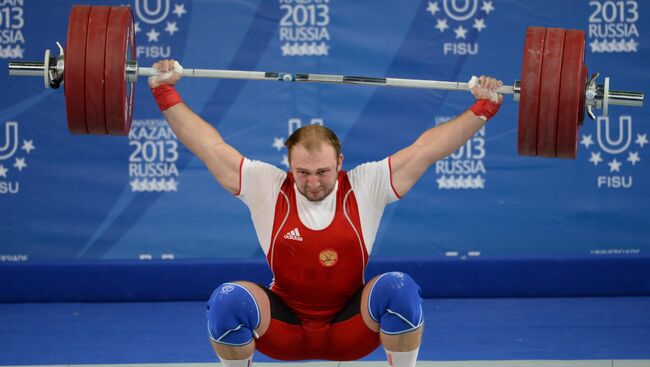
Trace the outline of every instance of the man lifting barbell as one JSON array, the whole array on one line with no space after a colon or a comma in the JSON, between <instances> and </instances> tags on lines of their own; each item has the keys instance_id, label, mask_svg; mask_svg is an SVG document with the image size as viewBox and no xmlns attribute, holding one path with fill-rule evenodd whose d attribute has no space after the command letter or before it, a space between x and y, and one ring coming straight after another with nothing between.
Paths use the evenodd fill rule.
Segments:
<instances>
[{"instance_id":1,"label":"man lifting barbell","mask_svg":"<svg viewBox=\"0 0 650 367\"><path fill-rule=\"evenodd\" d=\"M268 289L253 283L242 281L221 284L213 293L207 305L208 332L213 347L225 367L250 367L255 348L273 358L284 360L322 359L329 360L355 360L367 355L382 343L390 365L397 367L415 366L423 329L423 319L419 287L411 277L401 272L384 273L365 283L364 273L384 207L405 195L432 163L454 152L476 133L499 109L503 97L495 92L503 83L491 77L473 78L470 82L472 94L477 100L467 111L446 123L427 130L411 145L380 161L362 164L347 172L342 170L343 157L339 140L331 130L318 125L309 125L296 130L286 141L290 170L285 172L269 164L245 158L234 148L225 142L217 130L192 111L182 100L173 85L181 79L182 69L176 61L164 60L152 66L159 74L148 78L154 97L164 116L179 139L203 162L221 185L249 206L257 235L274 276L274 281Z\"/></svg>"},{"instance_id":2,"label":"man lifting barbell","mask_svg":"<svg viewBox=\"0 0 650 367\"><path fill-rule=\"evenodd\" d=\"M578 134L585 112L595 120L594 109L601 109L606 117L609 105L643 106L644 93L609 90L609 77L603 85L596 84L597 73L588 79L584 57L585 31L554 28L530 27L526 31L521 80L508 87L493 78L482 77L466 83L410 79L251 71L186 69L166 59L150 68L140 68L134 59L135 43L133 16L130 7L74 5L70 16L65 53L61 45L59 57L51 57L48 49L42 62L10 61L10 75L42 76L46 88L65 86L68 129L74 134L125 135L130 131L133 108L133 84L138 76L147 76L160 109L179 139L199 157L224 188L237 196L249 207L258 238L275 277L269 289L247 282L226 283L217 288L208 302L208 330L215 350L226 367L249 366L255 348L278 360L317 359L348 360L361 358L383 343L391 366L414 366L423 328L419 287L408 275L398 272L382 274L366 282L363 275L384 207L407 193L431 164L458 149L498 111L504 93L512 94L519 103L518 151L520 155L568 158L576 158ZM343 158L338 137L327 128L312 125L296 130L287 141L290 172L284 172L274 166L247 159L222 140L217 130L195 114L184 104L173 86L182 76L198 77L353 84L471 91L477 101L470 109L445 124L427 130L413 144L380 161L363 164L347 172L341 170Z\"/></svg>"}]
</instances>

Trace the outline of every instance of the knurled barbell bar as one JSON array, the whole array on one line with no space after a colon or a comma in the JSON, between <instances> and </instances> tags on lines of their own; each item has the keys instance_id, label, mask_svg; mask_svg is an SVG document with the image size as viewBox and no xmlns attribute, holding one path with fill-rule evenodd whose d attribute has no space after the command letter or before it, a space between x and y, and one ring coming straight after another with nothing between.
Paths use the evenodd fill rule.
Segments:
<instances>
[{"instance_id":1,"label":"knurled barbell bar","mask_svg":"<svg viewBox=\"0 0 650 367\"><path fill-rule=\"evenodd\" d=\"M62 82L65 88L68 128L73 134L126 135L130 131L133 108L133 84L139 76L154 76L159 74L154 68L139 67L135 58L135 39L133 17L130 6L117 7L74 5L71 12L65 50L59 45L59 57L52 57L46 49L44 61L9 62L9 74L21 76L43 76L45 88L58 88ZM585 46L585 31L554 28L529 27L526 32L521 81L516 80L513 85L503 85L497 93L512 94L515 101L519 101L518 151L520 155L569 158L576 158L578 142L578 131L586 112L593 121L596 117L593 109L602 109L602 116L608 116L608 105L643 106L644 93L609 90L609 77L605 78L603 85L596 84L597 72L587 81L587 69L584 62ZM427 80L317 74L203 69L183 69L182 73L184 77L348 84L469 91L469 83Z\"/></svg>"}]
</instances>

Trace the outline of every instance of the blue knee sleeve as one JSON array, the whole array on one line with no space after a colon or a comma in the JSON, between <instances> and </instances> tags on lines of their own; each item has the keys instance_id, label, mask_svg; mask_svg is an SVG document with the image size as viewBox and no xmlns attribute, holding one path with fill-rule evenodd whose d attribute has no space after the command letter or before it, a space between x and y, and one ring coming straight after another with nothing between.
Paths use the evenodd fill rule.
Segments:
<instances>
[{"instance_id":1,"label":"blue knee sleeve","mask_svg":"<svg viewBox=\"0 0 650 367\"><path fill-rule=\"evenodd\" d=\"M222 344L237 346L245 345L251 342L253 338L254 329L258 327L261 319L258 305L251 293L245 288L240 285L232 283L224 283L215 290L211 296L207 304L206 316L208 321L208 331L211 339Z\"/></svg>"},{"instance_id":2,"label":"blue knee sleeve","mask_svg":"<svg viewBox=\"0 0 650 367\"><path fill-rule=\"evenodd\" d=\"M378 278L371 289L368 301L368 307L371 318L380 324L380 330L386 334L400 334L414 330L421 326L423 322L422 301L420 288L417 284L409 275L399 272L384 273Z\"/></svg>"}]
</instances>

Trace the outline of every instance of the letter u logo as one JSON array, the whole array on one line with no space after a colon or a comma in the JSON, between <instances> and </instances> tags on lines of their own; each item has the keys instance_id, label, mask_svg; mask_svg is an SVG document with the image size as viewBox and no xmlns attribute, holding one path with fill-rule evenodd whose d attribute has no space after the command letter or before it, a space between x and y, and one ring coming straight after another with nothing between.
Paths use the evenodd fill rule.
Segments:
<instances>
[{"instance_id":1,"label":"letter u logo","mask_svg":"<svg viewBox=\"0 0 650 367\"><path fill-rule=\"evenodd\" d=\"M443 0L443 4L444 10L447 15L454 20L459 21L463 21L468 19L472 17L476 12L478 4L478 0ZM457 3L462 3L462 6L461 6Z\"/></svg>"},{"instance_id":2,"label":"letter u logo","mask_svg":"<svg viewBox=\"0 0 650 367\"><path fill-rule=\"evenodd\" d=\"M630 145L632 138L632 121L631 116L623 116L619 117L619 123L618 136L616 140L612 140L609 117L601 116L597 118L597 139L600 146L604 151L610 154L618 154L626 150Z\"/></svg>"},{"instance_id":3,"label":"letter u logo","mask_svg":"<svg viewBox=\"0 0 650 367\"><path fill-rule=\"evenodd\" d=\"M135 0L135 9L137 17L147 24L155 24L159 23L166 18L169 13L171 5L170 4L170 0ZM150 3L155 3L155 7L152 7Z\"/></svg>"},{"instance_id":4,"label":"letter u logo","mask_svg":"<svg viewBox=\"0 0 650 367\"><path fill-rule=\"evenodd\" d=\"M16 151L18 147L18 123L15 121L8 121L5 125L5 134L4 145L0 146L0 160L4 160L10 158Z\"/></svg>"},{"instance_id":5,"label":"letter u logo","mask_svg":"<svg viewBox=\"0 0 650 367\"><path fill-rule=\"evenodd\" d=\"M302 122L300 118L290 118L288 121L288 136L292 135L291 134L302 126Z\"/></svg>"}]
</instances>

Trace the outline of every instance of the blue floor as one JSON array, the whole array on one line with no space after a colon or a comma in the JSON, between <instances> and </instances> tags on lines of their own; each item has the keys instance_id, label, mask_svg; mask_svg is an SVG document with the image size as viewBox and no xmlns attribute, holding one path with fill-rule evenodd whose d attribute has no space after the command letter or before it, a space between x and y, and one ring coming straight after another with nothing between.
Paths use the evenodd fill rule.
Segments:
<instances>
[{"instance_id":1,"label":"blue floor","mask_svg":"<svg viewBox=\"0 0 650 367\"><path fill-rule=\"evenodd\" d=\"M625 297L617 298L478 299L427 299L424 305L426 329L420 355L420 360L535 360L650 359L650 297ZM168 303L0 304L0 365L162 363L212 362L216 360L207 341L203 302L170 302ZM378 350L365 359L372 360L385 360L383 351ZM262 355L257 355L255 361L271 361Z\"/></svg>"}]
</instances>

